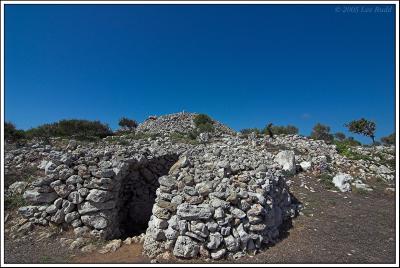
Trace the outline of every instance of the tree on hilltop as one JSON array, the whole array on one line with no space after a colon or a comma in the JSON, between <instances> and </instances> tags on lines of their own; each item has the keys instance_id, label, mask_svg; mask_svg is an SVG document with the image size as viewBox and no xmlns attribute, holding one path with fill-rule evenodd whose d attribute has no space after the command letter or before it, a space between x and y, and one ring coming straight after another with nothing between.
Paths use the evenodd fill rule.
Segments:
<instances>
[{"instance_id":1,"label":"tree on hilltop","mask_svg":"<svg viewBox=\"0 0 400 268\"><path fill-rule=\"evenodd\" d=\"M310 136L313 139L319 140L323 140L328 143L330 143L332 142L334 138L332 134L330 132L330 127L319 123L317 123L313 128L313 129Z\"/></svg>"},{"instance_id":2,"label":"tree on hilltop","mask_svg":"<svg viewBox=\"0 0 400 268\"><path fill-rule=\"evenodd\" d=\"M375 122L362 118L358 120L354 120L350 122L345 124L345 125L349 130L350 132L367 136L371 138L374 145L375 141L375 136L376 126Z\"/></svg>"}]
</instances>

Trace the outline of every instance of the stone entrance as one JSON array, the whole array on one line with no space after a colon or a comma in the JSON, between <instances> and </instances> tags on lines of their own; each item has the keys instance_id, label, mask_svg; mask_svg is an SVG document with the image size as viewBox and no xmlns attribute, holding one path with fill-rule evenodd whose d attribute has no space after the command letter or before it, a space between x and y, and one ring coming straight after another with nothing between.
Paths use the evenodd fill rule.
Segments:
<instances>
[{"instance_id":1,"label":"stone entrance","mask_svg":"<svg viewBox=\"0 0 400 268\"><path fill-rule=\"evenodd\" d=\"M156 196L156 191L159 186L158 178L167 174L170 168L178 159L178 155L166 155L151 159L150 159L141 164L136 163L132 165L127 172L126 176L121 180L121 184L117 199L117 204L116 208L118 212L117 217L117 223L115 227L119 230L114 232L114 236L124 239L130 237L138 235L145 232L148 226L148 223L152 214L152 208L155 202Z\"/></svg>"}]
</instances>

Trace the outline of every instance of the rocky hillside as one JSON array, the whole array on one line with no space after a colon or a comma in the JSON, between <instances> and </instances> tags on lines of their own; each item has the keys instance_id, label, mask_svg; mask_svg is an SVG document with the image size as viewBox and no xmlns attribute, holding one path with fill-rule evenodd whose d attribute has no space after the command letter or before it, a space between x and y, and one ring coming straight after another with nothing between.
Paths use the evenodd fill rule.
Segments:
<instances>
[{"instance_id":1,"label":"rocky hillside","mask_svg":"<svg viewBox=\"0 0 400 268\"><path fill-rule=\"evenodd\" d=\"M181 133L188 133L196 129L196 126L194 122L194 118L199 114L195 113L182 112L178 113L159 116L158 117L154 116L150 117L138 126L137 131L140 132L144 132L154 134L164 134L176 132ZM217 121L212 119L212 123L214 128L215 134L219 135L222 134L235 134L235 131Z\"/></svg>"},{"instance_id":2,"label":"rocky hillside","mask_svg":"<svg viewBox=\"0 0 400 268\"><path fill-rule=\"evenodd\" d=\"M5 155L5 182L8 189L6 195L7 210L17 209L23 219L12 228L13 237L17 238L28 234L36 226L58 226L65 230L72 230L76 236L74 247L82 247L94 238L114 239L100 251L106 252L119 246L122 240L144 233L144 253L151 257L167 252L179 258L238 258L250 253L255 253L277 242L280 228L284 222L297 214L301 206L290 192L290 180L298 174L320 178L321 183L330 184L332 191L343 192L355 190L367 192L377 190L368 182L378 179L390 189L395 184L394 147L354 147L344 155L333 145L297 135L279 135L272 139L262 136L243 136L214 121L215 132L209 136L199 135L199 140L195 143L175 139L168 134L179 132L185 133L196 128L193 122L195 114L181 113L149 119L139 126L138 131L150 133L154 135L142 137L123 136L109 137L98 142L79 142L54 139L49 143L42 141L29 142L22 147L7 145Z\"/></svg>"}]
</instances>

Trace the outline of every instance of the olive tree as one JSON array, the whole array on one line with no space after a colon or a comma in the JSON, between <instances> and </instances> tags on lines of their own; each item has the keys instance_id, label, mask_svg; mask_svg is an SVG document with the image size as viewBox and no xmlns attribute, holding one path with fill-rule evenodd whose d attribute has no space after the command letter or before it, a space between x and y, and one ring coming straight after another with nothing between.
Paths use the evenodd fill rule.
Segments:
<instances>
[{"instance_id":1,"label":"olive tree","mask_svg":"<svg viewBox=\"0 0 400 268\"><path fill-rule=\"evenodd\" d=\"M319 123L317 123L313 128L310 137L317 140L324 140L325 142L330 143L332 142L334 138L332 134L330 132L330 127Z\"/></svg>"},{"instance_id":2,"label":"olive tree","mask_svg":"<svg viewBox=\"0 0 400 268\"><path fill-rule=\"evenodd\" d=\"M354 120L344 125L348 128L350 132L366 136L371 138L374 145L375 141L375 134L376 126L375 122L362 118L358 120Z\"/></svg>"}]
</instances>

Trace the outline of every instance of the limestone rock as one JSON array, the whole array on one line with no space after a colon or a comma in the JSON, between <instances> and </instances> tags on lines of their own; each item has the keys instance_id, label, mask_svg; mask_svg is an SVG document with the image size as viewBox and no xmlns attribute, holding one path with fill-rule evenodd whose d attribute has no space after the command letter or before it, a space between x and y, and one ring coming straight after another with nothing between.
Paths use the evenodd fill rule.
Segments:
<instances>
[{"instance_id":1,"label":"limestone rock","mask_svg":"<svg viewBox=\"0 0 400 268\"><path fill-rule=\"evenodd\" d=\"M99 252L99 253L104 254L110 252L114 252L121 247L122 243L123 242L119 239L115 239L106 244Z\"/></svg>"},{"instance_id":2,"label":"limestone rock","mask_svg":"<svg viewBox=\"0 0 400 268\"><path fill-rule=\"evenodd\" d=\"M27 186L28 184L27 182L23 181L17 181L10 185L8 189L11 193L12 194L22 194Z\"/></svg>"},{"instance_id":3,"label":"limestone rock","mask_svg":"<svg viewBox=\"0 0 400 268\"><path fill-rule=\"evenodd\" d=\"M176 241L175 246L173 252L174 256L178 257L187 258L193 258L197 256L199 252L200 248L199 245L190 238L186 236L179 236Z\"/></svg>"},{"instance_id":4,"label":"limestone rock","mask_svg":"<svg viewBox=\"0 0 400 268\"><path fill-rule=\"evenodd\" d=\"M83 223L92 227L99 230L102 229L106 228L108 223L106 218L103 217L103 216L96 214L92 214L94 215L85 215L81 216L81 219Z\"/></svg>"},{"instance_id":5,"label":"limestone rock","mask_svg":"<svg viewBox=\"0 0 400 268\"><path fill-rule=\"evenodd\" d=\"M351 191L351 186L350 184L353 179L353 178L351 175L343 173L338 173L332 180L333 184L342 192L346 192Z\"/></svg>"},{"instance_id":6,"label":"limestone rock","mask_svg":"<svg viewBox=\"0 0 400 268\"><path fill-rule=\"evenodd\" d=\"M285 150L287 151L282 151L277 154L275 158L275 160L278 164L282 166L283 170L288 171L286 172L290 173L294 174L296 171L295 159L295 155L293 151L291 151Z\"/></svg>"},{"instance_id":7,"label":"limestone rock","mask_svg":"<svg viewBox=\"0 0 400 268\"><path fill-rule=\"evenodd\" d=\"M196 205L192 205L185 203L182 204L177 207L177 214L180 218L188 220L195 220L202 219L206 220L212 217L212 212L210 206L206 204Z\"/></svg>"},{"instance_id":8,"label":"limestone rock","mask_svg":"<svg viewBox=\"0 0 400 268\"><path fill-rule=\"evenodd\" d=\"M29 202L34 204L49 203L53 202L54 200L58 198L58 195L54 192L39 192L39 188L35 188L32 190L26 190L23 195L24 199Z\"/></svg>"}]
</instances>

